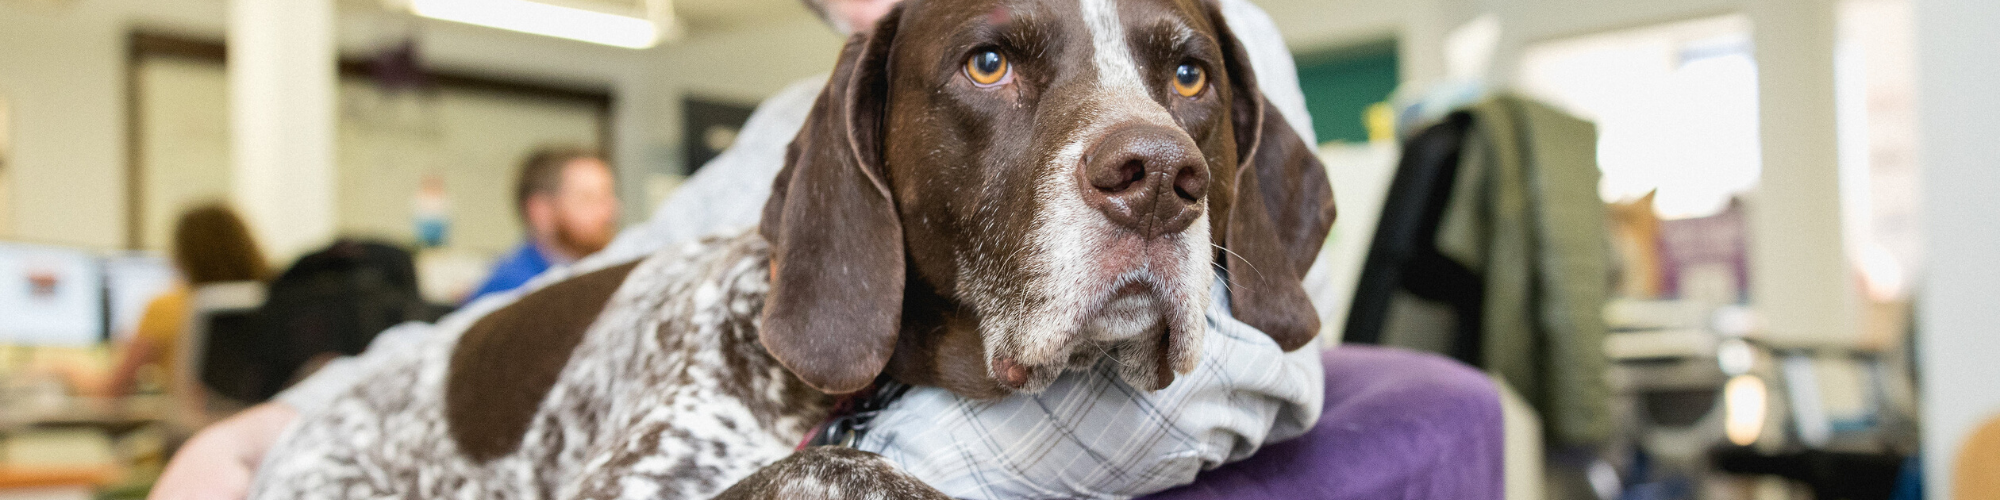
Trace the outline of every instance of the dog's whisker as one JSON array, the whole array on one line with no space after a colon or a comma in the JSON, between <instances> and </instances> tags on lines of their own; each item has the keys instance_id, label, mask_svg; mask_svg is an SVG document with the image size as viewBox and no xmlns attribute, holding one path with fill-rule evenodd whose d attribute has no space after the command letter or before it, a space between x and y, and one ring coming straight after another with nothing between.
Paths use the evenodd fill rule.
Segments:
<instances>
[{"instance_id":1,"label":"dog's whisker","mask_svg":"<svg viewBox=\"0 0 2000 500\"><path fill-rule=\"evenodd\" d=\"M1219 262L1214 262L1210 264L1215 270L1220 271L1219 274L1222 278L1226 287L1230 287L1233 288L1236 284L1234 278L1223 263Z\"/></svg>"},{"instance_id":2,"label":"dog's whisker","mask_svg":"<svg viewBox=\"0 0 2000 500\"><path fill-rule=\"evenodd\" d=\"M1224 282L1225 287L1234 287L1235 283L1233 279L1227 271L1226 267L1219 263L1211 264L1214 269L1221 272L1219 274Z\"/></svg>"},{"instance_id":3,"label":"dog's whisker","mask_svg":"<svg viewBox=\"0 0 2000 500\"><path fill-rule=\"evenodd\" d=\"M1245 265L1249 267L1252 272L1257 273L1260 278L1263 277L1262 273L1254 265L1250 263L1250 260L1241 255L1222 246L1210 243L1211 246L1228 254L1236 256L1243 261Z\"/></svg>"},{"instance_id":4,"label":"dog's whisker","mask_svg":"<svg viewBox=\"0 0 2000 500\"><path fill-rule=\"evenodd\" d=\"M1098 357L1102 359L1107 358L1120 366L1129 368L1133 366L1120 356L1114 356L1109 347L1103 344L1099 344L1095 346L1098 351Z\"/></svg>"}]
</instances>

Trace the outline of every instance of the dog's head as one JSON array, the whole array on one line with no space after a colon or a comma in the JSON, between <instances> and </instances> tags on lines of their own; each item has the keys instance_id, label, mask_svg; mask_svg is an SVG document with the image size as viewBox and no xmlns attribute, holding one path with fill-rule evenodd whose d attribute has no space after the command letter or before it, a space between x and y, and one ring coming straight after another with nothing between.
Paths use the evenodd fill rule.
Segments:
<instances>
[{"instance_id":1,"label":"dog's head","mask_svg":"<svg viewBox=\"0 0 2000 500\"><path fill-rule=\"evenodd\" d=\"M908 0L884 18L873 33L851 38L777 179L760 231L772 244L773 282L762 325L762 342L777 359L808 383L833 394L859 390L885 369L904 382L940 386L974 398L1041 390L1063 370L1111 356L1130 386L1159 390L1197 364L1215 265L1226 269L1233 313L1291 351L1317 334L1319 322L1300 284L1333 220L1332 194L1323 169L1300 138L1260 96L1247 56L1212 4L1196 0Z\"/></svg>"}]
</instances>

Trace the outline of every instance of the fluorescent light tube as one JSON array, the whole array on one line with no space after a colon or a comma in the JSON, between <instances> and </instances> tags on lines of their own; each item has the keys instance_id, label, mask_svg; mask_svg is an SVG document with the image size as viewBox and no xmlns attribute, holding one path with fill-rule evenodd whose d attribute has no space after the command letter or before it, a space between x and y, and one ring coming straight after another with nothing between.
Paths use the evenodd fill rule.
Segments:
<instances>
[{"instance_id":1,"label":"fluorescent light tube","mask_svg":"<svg viewBox=\"0 0 2000 500\"><path fill-rule=\"evenodd\" d=\"M661 37L659 26L651 20L524 0L411 0L411 12L424 17L626 48L643 49L656 45Z\"/></svg>"}]
</instances>

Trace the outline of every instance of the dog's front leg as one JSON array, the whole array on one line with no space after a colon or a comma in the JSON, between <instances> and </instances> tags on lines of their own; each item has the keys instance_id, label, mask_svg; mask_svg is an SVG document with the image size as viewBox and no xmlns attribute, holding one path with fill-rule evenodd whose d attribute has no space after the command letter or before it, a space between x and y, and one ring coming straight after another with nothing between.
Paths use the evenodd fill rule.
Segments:
<instances>
[{"instance_id":1,"label":"dog's front leg","mask_svg":"<svg viewBox=\"0 0 2000 500\"><path fill-rule=\"evenodd\" d=\"M949 499L944 495L901 471L877 454L836 446L818 446L799 451L780 461L763 468L739 482L718 496L717 500L814 499L834 500L843 499Z\"/></svg>"}]
</instances>

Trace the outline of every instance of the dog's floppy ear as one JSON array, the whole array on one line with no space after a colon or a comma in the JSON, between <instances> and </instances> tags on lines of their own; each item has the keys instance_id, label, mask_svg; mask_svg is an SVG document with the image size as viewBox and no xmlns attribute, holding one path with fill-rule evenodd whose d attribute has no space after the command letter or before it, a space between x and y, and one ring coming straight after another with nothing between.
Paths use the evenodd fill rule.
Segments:
<instances>
[{"instance_id":1,"label":"dog's floppy ear","mask_svg":"<svg viewBox=\"0 0 2000 500\"><path fill-rule=\"evenodd\" d=\"M1267 333L1287 352L1305 344L1318 333L1320 321L1301 283L1325 240L1335 216L1332 192L1325 170L1309 146L1261 95L1247 52L1225 22L1215 2L1206 3L1223 49L1226 69L1233 91L1230 106L1239 158L1223 238L1232 312L1238 319Z\"/></svg>"},{"instance_id":2,"label":"dog's floppy ear","mask_svg":"<svg viewBox=\"0 0 2000 500\"><path fill-rule=\"evenodd\" d=\"M778 361L811 386L829 393L848 393L864 388L876 378L892 354L898 328L905 275L903 238L880 159L888 52L900 14L900 7L884 17L873 34L854 34L843 48L840 60L802 128L788 149L787 162L776 179L759 230L771 244L772 280L762 319L760 342Z\"/></svg>"}]
</instances>

